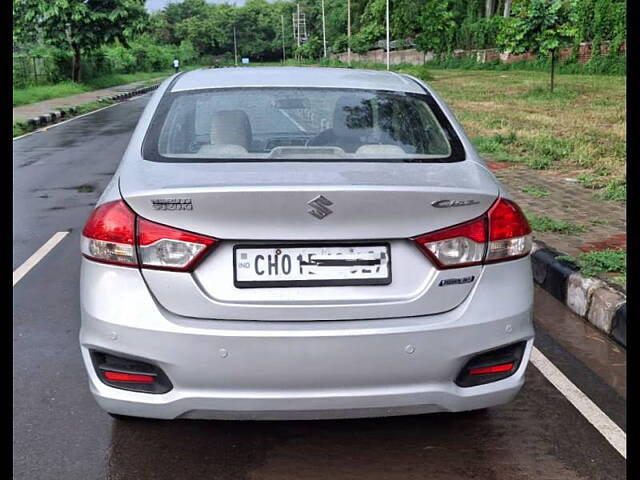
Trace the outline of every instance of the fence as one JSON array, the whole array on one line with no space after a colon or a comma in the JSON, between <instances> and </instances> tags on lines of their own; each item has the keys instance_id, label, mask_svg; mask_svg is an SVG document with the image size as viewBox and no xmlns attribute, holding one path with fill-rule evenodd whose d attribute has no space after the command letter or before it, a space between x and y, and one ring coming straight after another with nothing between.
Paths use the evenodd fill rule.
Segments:
<instances>
[{"instance_id":1,"label":"fence","mask_svg":"<svg viewBox=\"0 0 640 480\"><path fill-rule=\"evenodd\" d=\"M22 55L13 55L13 84L18 87L33 84L37 85L51 82L52 78L52 69L53 59L49 57Z\"/></svg>"}]
</instances>

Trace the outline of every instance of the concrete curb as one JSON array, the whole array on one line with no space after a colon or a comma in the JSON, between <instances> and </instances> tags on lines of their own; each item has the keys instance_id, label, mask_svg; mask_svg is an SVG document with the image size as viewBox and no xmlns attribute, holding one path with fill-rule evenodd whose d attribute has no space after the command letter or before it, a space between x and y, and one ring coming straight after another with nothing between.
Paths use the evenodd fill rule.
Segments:
<instances>
[{"instance_id":1,"label":"concrete curb","mask_svg":"<svg viewBox=\"0 0 640 480\"><path fill-rule=\"evenodd\" d=\"M534 281L550 294L563 303L571 310L605 333L620 344L626 347L626 295L600 279L581 276L576 267L557 258L561 253L551 248L542 242L536 241L531 255Z\"/></svg>"},{"instance_id":2,"label":"concrete curb","mask_svg":"<svg viewBox=\"0 0 640 480\"><path fill-rule=\"evenodd\" d=\"M26 124L33 129L46 126L55 123L59 120L70 118L77 113L77 106L71 106L62 108L56 111L52 111L46 114L26 120ZM118 102L140 95L144 94L156 89L161 84L160 83L123 93L105 97L99 98L98 101L103 101L108 100Z\"/></svg>"}]
</instances>

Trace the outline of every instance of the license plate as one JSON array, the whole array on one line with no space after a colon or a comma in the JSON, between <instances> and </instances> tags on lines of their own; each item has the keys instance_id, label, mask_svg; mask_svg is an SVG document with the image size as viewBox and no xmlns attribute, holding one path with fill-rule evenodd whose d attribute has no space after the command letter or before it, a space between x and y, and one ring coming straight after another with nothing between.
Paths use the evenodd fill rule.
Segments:
<instances>
[{"instance_id":1,"label":"license plate","mask_svg":"<svg viewBox=\"0 0 640 480\"><path fill-rule=\"evenodd\" d=\"M371 244L367 245L341 245L337 246L315 245L234 246L234 283L236 287L244 288L302 286L386 285L391 283L391 264L389 244Z\"/></svg>"}]
</instances>

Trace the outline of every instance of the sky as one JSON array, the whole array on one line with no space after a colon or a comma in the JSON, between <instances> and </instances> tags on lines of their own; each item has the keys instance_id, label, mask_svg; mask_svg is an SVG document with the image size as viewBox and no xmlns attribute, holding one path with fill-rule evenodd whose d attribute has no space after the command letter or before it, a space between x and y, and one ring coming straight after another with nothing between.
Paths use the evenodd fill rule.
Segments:
<instances>
[{"instance_id":1,"label":"sky","mask_svg":"<svg viewBox=\"0 0 640 480\"><path fill-rule=\"evenodd\" d=\"M148 10L152 12L155 11L160 10L165 7L169 3L180 3L181 0L146 0L145 4ZM225 3L225 2L238 5L243 5L246 0L207 0L208 3Z\"/></svg>"}]
</instances>

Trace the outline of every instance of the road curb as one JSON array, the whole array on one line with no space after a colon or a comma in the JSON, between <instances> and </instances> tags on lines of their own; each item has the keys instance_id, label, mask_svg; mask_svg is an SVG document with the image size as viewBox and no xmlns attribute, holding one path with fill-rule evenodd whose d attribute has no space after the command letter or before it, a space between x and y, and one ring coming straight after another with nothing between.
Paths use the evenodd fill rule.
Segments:
<instances>
[{"instance_id":1,"label":"road curb","mask_svg":"<svg viewBox=\"0 0 640 480\"><path fill-rule=\"evenodd\" d=\"M531 256L534 281L550 294L563 303L572 311L605 333L619 344L626 347L626 295L617 289L600 279L582 276L574 265L557 258L561 253L540 241L535 241Z\"/></svg>"},{"instance_id":2,"label":"road curb","mask_svg":"<svg viewBox=\"0 0 640 480\"><path fill-rule=\"evenodd\" d=\"M76 114L78 110L78 106L62 107L58 110L52 111L42 115L28 119L25 123L33 129L46 126L55 123L59 120L70 118ZM98 101L101 102L107 100L115 102L120 102L133 97L144 94L156 89L161 84L159 83L153 85L106 97L99 98Z\"/></svg>"}]
</instances>

